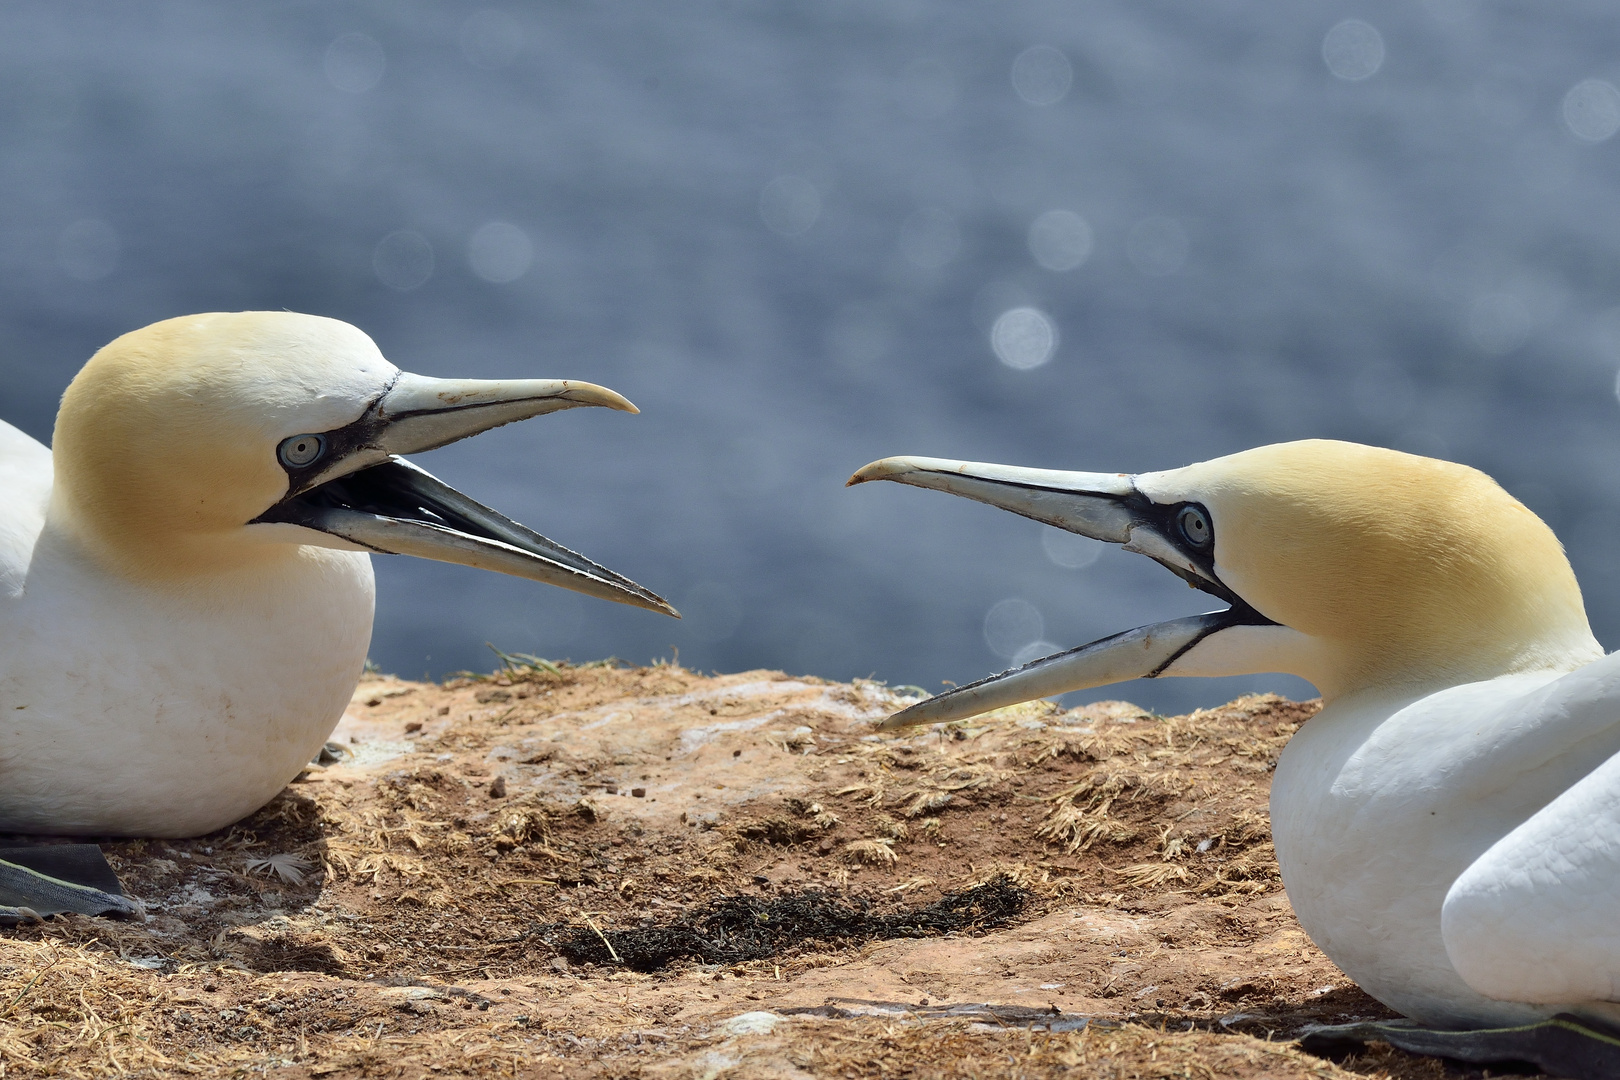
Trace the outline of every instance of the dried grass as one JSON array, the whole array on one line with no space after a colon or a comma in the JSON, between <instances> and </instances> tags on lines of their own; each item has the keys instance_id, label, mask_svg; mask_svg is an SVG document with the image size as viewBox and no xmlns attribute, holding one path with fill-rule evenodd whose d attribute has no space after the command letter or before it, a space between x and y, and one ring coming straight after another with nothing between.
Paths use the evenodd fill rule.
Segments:
<instances>
[{"instance_id":1,"label":"dried grass","mask_svg":"<svg viewBox=\"0 0 1620 1080\"><path fill-rule=\"evenodd\" d=\"M382 684L374 712L429 725L399 766L349 788L343 764L314 776L229 833L195 842L113 845L120 870L147 875L141 897L165 898L152 925L68 919L0 936L0 1076L241 1075L289 1069L292 1076L704 1075L715 1047L701 1020L664 1025L647 1004L656 997L620 970L586 983L552 969L556 954L532 932L540 924L583 926L595 941L746 891L759 902L788 895L781 878L795 876L884 920L1001 879L1030 896L1026 919L1076 904L1107 921L1108 908L1175 891L1234 921L1221 941L1255 940L1249 897L1275 889L1276 867L1263 805L1268 771L1292 727L1273 716L1279 699L1255 698L1193 717L1155 718L1124 707L1094 707L1061 717L1044 704L979 723L868 744L862 723L793 705L786 720L748 734L782 793L712 814L639 832L599 785L550 800L514 780L509 798L488 793L492 748L519 745L536 716L583 703L708 694L691 723L750 715L682 669L588 666L508 654L506 670L442 688ZM826 1076L1349 1076L1343 1069L1243 1036L1197 1032L1167 1036L1143 1027L1055 1035L947 1022L800 1021L757 1044L764 1076L796 1069ZM745 963L685 985L723 987L721 975L772 983L812 969L861 963L845 945ZM574 751L517 750L509 775L559 753L578 776L629 776L604 741ZM847 687L850 702L867 709L895 697L883 687ZM723 1053L742 1058L731 1075L750 1075L755 1043L745 1040ZM518 1017L560 994L552 1020ZM1123 1003L1163 975L1120 983ZM739 989L710 1008L752 1009ZM457 980L497 999L488 1013ZM1252 997L1278 1001L1289 992L1282 982ZM495 985L533 997L520 1008ZM682 1009L711 996L677 993Z\"/></svg>"}]
</instances>

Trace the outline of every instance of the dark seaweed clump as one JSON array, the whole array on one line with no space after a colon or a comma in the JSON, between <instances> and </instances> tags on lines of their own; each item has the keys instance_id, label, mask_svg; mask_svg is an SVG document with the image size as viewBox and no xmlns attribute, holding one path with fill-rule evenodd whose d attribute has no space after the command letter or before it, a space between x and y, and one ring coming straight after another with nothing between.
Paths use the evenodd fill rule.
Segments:
<instances>
[{"instance_id":1,"label":"dark seaweed clump","mask_svg":"<svg viewBox=\"0 0 1620 1080\"><path fill-rule=\"evenodd\" d=\"M770 958L812 942L827 944L935 936L962 930L985 930L1001 926L1023 911L1031 895L1005 877L945 896L925 906L897 912L873 913L869 901L851 901L821 890L807 890L773 896L727 896L688 911L668 923L604 930L556 923L537 928L536 932L571 963L621 967L648 973L682 960L727 964Z\"/></svg>"}]
</instances>

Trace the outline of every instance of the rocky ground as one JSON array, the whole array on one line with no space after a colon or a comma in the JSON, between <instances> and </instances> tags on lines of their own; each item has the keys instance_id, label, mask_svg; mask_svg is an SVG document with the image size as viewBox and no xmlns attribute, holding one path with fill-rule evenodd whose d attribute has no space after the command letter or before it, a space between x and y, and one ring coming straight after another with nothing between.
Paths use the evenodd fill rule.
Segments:
<instances>
[{"instance_id":1,"label":"rocky ground","mask_svg":"<svg viewBox=\"0 0 1620 1080\"><path fill-rule=\"evenodd\" d=\"M512 656L502 672L435 685L368 676L334 738L344 752L232 830L188 842L109 842L109 858L151 915L144 925L72 917L8 931L0 941L0 1077L274 1073L278 1077L558 1076L563 1077L1465 1077L1482 1075L1378 1047L1339 1063L1309 1056L1289 1044L1306 1024L1389 1015L1338 972L1298 929L1277 875L1265 809L1276 753L1316 706L1260 696L1180 718L1153 716L1120 702L1065 712L1038 702L951 727L879 737L873 723L908 700L878 683L841 684L762 671L711 678L673 666L568 665Z\"/></svg>"}]
</instances>

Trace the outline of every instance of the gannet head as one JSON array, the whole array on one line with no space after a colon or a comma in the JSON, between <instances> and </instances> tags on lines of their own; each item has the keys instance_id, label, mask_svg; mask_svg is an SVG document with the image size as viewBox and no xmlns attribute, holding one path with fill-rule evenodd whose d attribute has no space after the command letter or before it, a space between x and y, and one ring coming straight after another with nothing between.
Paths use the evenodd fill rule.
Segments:
<instances>
[{"instance_id":1,"label":"gannet head","mask_svg":"<svg viewBox=\"0 0 1620 1080\"><path fill-rule=\"evenodd\" d=\"M622 396L595 384L558 380L439 380L402 372L387 361L367 334L338 320L286 312L207 313L166 320L119 337L94 355L63 394L53 441L55 473L50 516L108 568L139 579L177 579L279 557L306 545L413 555L486 568L672 614L663 599L460 494L402 458L517 420L587 404L637 412Z\"/></svg>"},{"instance_id":2,"label":"gannet head","mask_svg":"<svg viewBox=\"0 0 1620 1080\"><path fill-rule=\"evenodd\" d=\"M1552 530L1486 475L1462 465L1344 442L1313 440L1267 446L1174 470L1136 475L1074 473L922 458L891 458L867 465L849 483L881 479L949 491L1147 555L1231 606L1226 610L1139 628L946 693L896 715L893 726L957 718L1024 700L1140 677L1285 672L1307 678L1329 699L1354 691L1434 688L1521 671L1570 669L1603 655L1590 630L1574 575Z\"/></svg>"}]
</instances>

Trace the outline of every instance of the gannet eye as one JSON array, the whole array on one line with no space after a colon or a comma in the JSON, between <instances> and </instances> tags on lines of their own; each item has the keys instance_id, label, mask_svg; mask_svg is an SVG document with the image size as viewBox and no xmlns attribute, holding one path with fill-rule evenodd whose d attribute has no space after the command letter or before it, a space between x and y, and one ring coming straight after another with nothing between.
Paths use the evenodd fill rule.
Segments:
<instances>
[{"instance_id":1,"label":"gannet eye","mask_svg":"<svg viewBox=\"0 0 1620 1080\"><path fill-rule=\"evenodd\" d=\"M1193 546L1201 549L1207 547L1212 539L1212 529L1206 513L1199 507L1192 505L1183 507L1178 513L1176 519L1179 530L1186 541Z\"/></svg>"},{"instance_id":2,"label":"gannet eye","mask_svg":"<svg viewBox=\"0 0 1620 1080\"><path fill-rule=\"evenodd\" d=\"M291 437L282 441L278 448L278 457L284 466L291 468L301 468L309 465L317 460L324 454L326 447L326 437L319 434L303 434Z\"/></svg>"}]
</instances>

